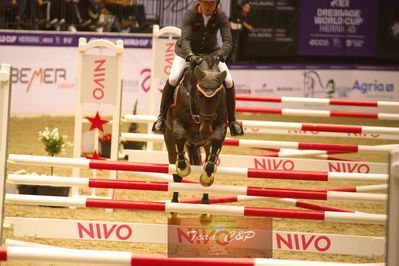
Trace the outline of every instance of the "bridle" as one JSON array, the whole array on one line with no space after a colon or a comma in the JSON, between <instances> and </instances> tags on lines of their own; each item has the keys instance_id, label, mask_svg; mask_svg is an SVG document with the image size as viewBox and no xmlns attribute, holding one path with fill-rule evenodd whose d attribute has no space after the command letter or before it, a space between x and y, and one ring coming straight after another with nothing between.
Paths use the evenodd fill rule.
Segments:
<instances>
[{"instance_id":1,"label":"bridle","mask_svg":"<svg viewBox=\"0 0 399 266\"><path fill-rule=\"evenodd\" d=\"M197 82L196 88L197 86L197 89L201 94L207 98L212 98L220 92L223 88L223 84L222 84L210 95L207 94L201 87ZM216 112L208 114L207 114L200 112L199 113L200 118L203 118L204 121L212 121L216 119L217 118L217 114Z\"/></svg>"}]
</instances>

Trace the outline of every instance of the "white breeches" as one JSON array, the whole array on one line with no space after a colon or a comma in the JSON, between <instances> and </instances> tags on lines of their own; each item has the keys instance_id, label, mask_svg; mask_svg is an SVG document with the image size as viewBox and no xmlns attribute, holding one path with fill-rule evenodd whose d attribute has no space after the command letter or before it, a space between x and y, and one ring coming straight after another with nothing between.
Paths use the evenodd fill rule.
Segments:
<instances>
[{"instance_id":1,"label":"white breeches","mask_svg":"<svg viewBox=\"0 0 399 266\"><path fill-rule=\"evenodd\" d=\"M185 68L189 66L190 63L185 61L185 59L181 57L176 55L173 62L168 80L169 80L169 84L173 86L177 86L181 76ZM226 64L227 63L219 62L218 66L221 72L226 70L227 74L226 79L225 78L225 83L227 88L232 88L233 86L233 80L229 70Z\"/></svg>"}]
</instances>

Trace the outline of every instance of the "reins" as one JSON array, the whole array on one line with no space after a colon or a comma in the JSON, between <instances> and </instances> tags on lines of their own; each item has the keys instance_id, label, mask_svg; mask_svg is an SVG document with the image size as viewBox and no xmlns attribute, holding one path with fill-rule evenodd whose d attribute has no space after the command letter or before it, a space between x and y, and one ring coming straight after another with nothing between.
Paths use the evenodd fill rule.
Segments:
<instances>
[{"instance_id":1,"label":"reins","mask_svg":"<svg viewBox=\"0 0 399 266\"><path fill-rule=\"evenodd\" d=\"M215 120L217 117L217 113L207 114L200 112L199 111L199 115L193 113L192 100L196 106L197 103L196 100L190 93L184 85L184 79L186 78L184 74L183 77L180 82L178 86L182 87L184 89L189 101L188 102L190 113L192 119L196 124L200 124L200 118L203 117L205 121L206 120ZM211 98L213 97L220 92L223 88L223 84L222 84L210 95L207 94L201 86L197 83L196 86L197 90L205 97L207 98Z\"/></svg>"},{"instance_id":2,"label":"reins","mask_svg":"<svg viewBox=\"0 0 399 266\"><path fill-rule=\"evenodd\" d=\"M192 119L196 124L200 124L200 116L198 115L193 114L191 101L192 101L196 102L194 98L192 97L190 93L184 85L183 82L185 78L185 76L184 75L179 84L180 88L181 86L185 91L186 95L188 98L189 99L188 102L190 113Z\"/></svg>"}]
</instances>

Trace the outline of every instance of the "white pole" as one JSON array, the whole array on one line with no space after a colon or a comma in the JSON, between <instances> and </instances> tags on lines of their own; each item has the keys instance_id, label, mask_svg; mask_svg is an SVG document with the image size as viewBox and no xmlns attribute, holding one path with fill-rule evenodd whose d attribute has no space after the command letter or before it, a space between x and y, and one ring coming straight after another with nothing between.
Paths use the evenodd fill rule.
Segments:
<instances>
[{"instance_id":1,"label":"white pole","mask_svg":"<svg viewBox=\"0 0 399 266\"><path fill-rule=\"evenodd\" d=\"M2 239L3 220L4 208L5 191L6 179L7 153L8 131L8 125L10 106L10 100L11 82L10 78L11 66L7 64L2 64L0 70L0 112L1 110L0 119L0 227L0 239Z\"/></svg>"},{"instance_id":2,"label":"white pole","mask_svg":"<svg viewBox=\"0 0 399 266\"><path fill-rule=\"evenodd\" d=\"M76 90L75 113L74 133L74 137L73 158L77 158L81 157L82 127L82 123L83 109L81 99L82 85L80 81L83 79L82 75L83 71L83 67L82 62L85 51L80 48L87 45L86 39L82 37L83 38L79 38L79 53L78 58L77 75ZM80 176L80 169L75 166L72 170L72 176ZM72 193L71 191L72 196L79 196L79 189L76 187L72 187Z\"/></svg>"},{"instance_id":3,"label":"white pole","mask_svg":"<svg viewBox=\"0 0 399 266\"><path fill-rule=\"evenodd\" d=\"M390 169L389 188L388 211L388 222L387 235L386 258L387 266L395 266L399 265L399 226L398 228L399 220L399 212L398 208L399 196L399 148L398 148L391 151L390 156Z\"/></svg>"},{"instance_id":4,"label":"white pole","mask_svg":"<svg viewBox=\"0 0 399 266\"><path fill-rule=\"evenodd\" d=\"M93 250L77 250L69 249L49 248L27 247L15 247L11 246L7 248L7 261L13 261L32 262L39 263L37 262L55 263L72 264L74 265L79 264L104 265L126 266L131 265L132 253L130 252L107 251Z\"/></svg>"}]
</instances>

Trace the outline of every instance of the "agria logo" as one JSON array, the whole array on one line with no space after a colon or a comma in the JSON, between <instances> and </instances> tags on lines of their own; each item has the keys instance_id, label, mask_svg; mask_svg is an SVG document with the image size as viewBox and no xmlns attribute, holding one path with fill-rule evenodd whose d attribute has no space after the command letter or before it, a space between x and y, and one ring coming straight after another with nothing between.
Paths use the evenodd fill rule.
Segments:
<instances>
[{"instance_id":1,"label":"agria logo","mask_svg":"<svg viewBox=\"0 0 399 266\"><path fill-rule=\"evenodd\" d=\"M66 81L67 72L65 68L40 68L36 69L28 68L12 68L11 75L12 83L17 83L26 84L25 91L28 93L33 85L37 83L40 84L58 84L59 82ZM65 84L59 86L65 86L66 83L62 83Z\"/></svg>"},{"instance_id":2,"label":"agria logo","mask_svg":"<svg viewBox=\"0 0 399 266\"><path fill-rule=\"evenodd\" d=\"M395 91L394 86L394 84L390 83L383 83L379 82L376 80L373 81L375 82L362 82L358 80L355 80L352 90L358 90L362 93L364 94L368 92L381 92L379 93L386 92L392 93Z\"/></svg>"}]
</instances>

